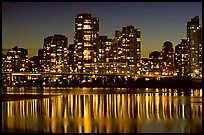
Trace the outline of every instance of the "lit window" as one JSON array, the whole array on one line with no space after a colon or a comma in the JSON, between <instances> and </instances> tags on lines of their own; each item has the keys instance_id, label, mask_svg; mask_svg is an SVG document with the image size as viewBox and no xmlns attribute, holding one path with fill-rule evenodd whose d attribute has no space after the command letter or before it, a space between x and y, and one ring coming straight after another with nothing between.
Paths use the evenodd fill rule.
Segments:
<instances>
[{"instance_id":1,"label":"lit window","mask_svg":"<svg viewBox=\"0 0 204 135\"><path fill-rule=\"evenodd\" d=\"M84 35L84 40L86 40L90 41L91 39L91 35Z\"/></svg>"},{"instance_id":2,"label":"lit window","mask_svg":"<svg viewBox=\"0 0 204 135\"><path fill-rule=\"evenodd\" d=\"M91 20L87 20L87 18L84 22L87 24L91 23Z\"/></svg>"},{"instance_id":3,"label":"lit window","mask_svg":"<svg viewBox=\"0 0 204 135\"><path fill-rule=\"evenodd\" d=\"M7 60L11 60L12 58L12 56L7 56Z\"/></svg>"},{"instance_id":4,"label":"lit window","mask_svg":"<svg viewBox=\"0 0 204 135\"><path fill-rule=\"evenodd\" d=\"M83 55L84 53L84 58L87 60L91 58L90 54L90 50L84 50Z\"/></svg>"},{"instance_id":5,"label":"lit window","mask_svg":"<svg viewBox=\"0 0 204 135\"><path fill-rule=\"evenodd\" d=\"M87 47L91 46L92 45L88 42L84 42L84 46Z\"/></svg>"},{"instance_id":6,"label":"lit window","mask_svg":"<svg viewBox=\"0 0 204 135\"><path fill-rule=\"evenodd\" d=\"M84 25L83 29L91 29L90 25Z\"/></svg>"}]
</instances>

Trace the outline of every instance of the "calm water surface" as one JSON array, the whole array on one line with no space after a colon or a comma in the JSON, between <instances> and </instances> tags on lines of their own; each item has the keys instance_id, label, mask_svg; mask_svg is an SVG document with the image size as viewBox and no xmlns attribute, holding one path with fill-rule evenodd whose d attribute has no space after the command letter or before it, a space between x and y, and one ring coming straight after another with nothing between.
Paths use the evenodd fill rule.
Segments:
<instances>
[{"instance_id":1,"label":"calm water surface","mask_svg":"<svg viewBox=\"0 0 204 135\"><path fill-rule=\"evenodd\" d=\"M3 94L30 94L53 95L47 98L10 101L6 101L2 102L2 130L7 129L13 129L28 130L34 132L41 132L64 133L68 132L81 133L128 133L157 133L162 132L179 133L202 132L202 89L192 89L190 93L186 95L182 92L178 92L178 90L164 89L132 89L130 90L126 89L84 88L49 88L41 90L34 88L11 88L2 91Z\"/></svg>"}]
</instances>

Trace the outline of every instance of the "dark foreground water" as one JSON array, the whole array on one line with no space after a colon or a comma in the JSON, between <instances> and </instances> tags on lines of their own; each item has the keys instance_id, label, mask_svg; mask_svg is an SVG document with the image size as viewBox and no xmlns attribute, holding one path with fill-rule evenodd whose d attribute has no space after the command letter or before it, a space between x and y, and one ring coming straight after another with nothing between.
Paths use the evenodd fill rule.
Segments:
<instances>
[{"instance_id":1,"label":"dark foreground water","mask_svg":"<svg viewBox=\"0 0 204 135\"><path fill-rule=\"evenodd\" d=\"M87 88L49 88L45 89L27 88L7 88L6 90L2 90L3 97L2 104L2 132L41 132L64 133L68 132L81 133L129 133L158 133L162 132L171 133L179 133L202 132L202 89L193 89L186 95L183 90L161 89L115 89L93 88L95 89ZM14 101L5 99L9 97L7 94L21 94L15 98ZM49 96L34 99L31 95L51 95ZM24 98L29 96L33 99Z\"/></svg>"}]
</instances>

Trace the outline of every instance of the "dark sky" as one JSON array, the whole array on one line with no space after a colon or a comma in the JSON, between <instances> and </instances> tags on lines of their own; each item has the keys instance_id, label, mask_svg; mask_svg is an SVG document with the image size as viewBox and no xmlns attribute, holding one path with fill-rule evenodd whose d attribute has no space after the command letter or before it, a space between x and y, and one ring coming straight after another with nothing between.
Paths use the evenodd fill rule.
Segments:
<instances>
[{"instance_id":1,"label":"dark sky","mask_svg":"<svg viewBox=\"0 0 204 135\"><path fill-rule=\"evenodd\" d=\"M90 13L94 17L99 18L99 23L100 35L106 35L113 39L115 30L122 30L122 28L128 25L132 25L136 28L141 28L142 52L142 57L148 57L148 53L155 50L160 51L164 42L168 40L172 42L174 46L180 43L181 39L186 37L186 23L196 16L200 17L200 24L202 21L202 2L130 2L2 2L2 48L12 48L16 45L24 48L29 49L29 56L37 55L38 49L42 48L44 38L55 34L61 34L68 37L68 44L73 43L74 32L76 15L80 13Z\"/></svg>"}]
</instances>

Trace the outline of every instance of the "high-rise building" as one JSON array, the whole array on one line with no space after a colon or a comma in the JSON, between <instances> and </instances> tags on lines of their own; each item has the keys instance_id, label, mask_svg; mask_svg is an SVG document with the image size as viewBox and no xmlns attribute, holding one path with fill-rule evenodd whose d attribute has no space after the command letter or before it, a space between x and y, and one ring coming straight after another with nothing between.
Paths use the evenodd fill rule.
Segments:
<instances>
[{"instance_id":1,"label":"high-rise building","mask_svg":"<svg viewBox=\"0 0 204 135\"><path fill-rule=\"evenodd\" d=\"M165 41L167 42L164 42L162 50L162 56L164 64L163 71L163 72L168 73L172 72L173 74L173 65L174 67L173 62L173 54L174 54L173 50L173 46L171 42L169 41Z\"/></svg>"},{"instance_id":2,"label":"high-rise building","mask_svg":"<svg viewBox=\"0 0 204 135\"><path fill-rule=\"evenodd\" d=\"M121 53L121 38L122 32L120 31L115 31L115 39L114 37L111 50L111 54L110 61L115 62L121 62L121 57L120 59Z\"/></svg>"},{"instance_id":3,"label":"high-rise building","mask_svg":"<svg viewBox=\"0 0 204 135\"><path fill-rule=\"evenodd\" d=\"M6 55L6 71L9 72L21 72L28 71L28 51L27 49L19 48L17 47L19 46L15 46L15 47L11 49L13 50L8 51Z\"/></svg>"},{"instance_id":4,"label":"high-rise building","mask_svg":"<svg viewBox=\"0 0 204 135\"><path fill-rule=\"evenodd\" d=\"M189 45L187 39L182 39L181 43L175 46L174 62L174 63L176 70L176 71L178 74L183 76L185 72L188 73L189 71Z\"/></svg>"},{"instance_id":5,"label":"high-rise building","mask_svg":"<svg viewBox=\"0 0 204 135\"><path fill-rule=\"evenodd\" d=\"M7 58L6 54L2 53L2 72L6 72L6 56Z\"/></svg>"},{"instance_id":6,"label":"high-rise building","mask_svg":"<svg viewBox=\"0 0 204 135\"><path fill-rule=\"evenodd\" d=\"M68 55L69 61L68 59L69 68L68 72L73 72L77 71L74 69L78 68L76 66L76 62L75 64L76 60L76 57L74 57L75 52L75 48L74 44L69 44L68 51Z\"/></svg>"},{"instance_id":7,"label":"high-rise building","mask_svg":"<svg viewBox=\"0 0 204 135\"><path fill-rule=\"evenodd\" d=\"M38 52L38 56L39 62L38 71L40 72L44 72L44 67L45 65L44 64L46 60L46 50L44 49L39 49Z\"/></svg>"},{"instance_id":8,"label":"high-rise building","mask_svg":"<svg viewBox=\"0 0 204 135\"><path fill-rule=\"evenodd\" d=\"M118 53L118 46L120 46L116 43L119 43L114 41L111 39L107 37L109 36L99 36L99 41L98 45L99 49L99 58L98 62L94 63L92 63L91 68L91 73L104 73L108 74L117 73L125 73L123 72L128 70L126 68L128 67L126 62L124 62L118 61L117 55L118 57L117 51Z\"/></svg>"},{"instance_id":9,"label":"high-rise building","mask_svg":"<svg viewBox=\"0 0 204 135\"><path fill-rule=\"evenodd\" d=\"M141 74L149 74L150 70L150 62L151 62L149 58L141 58L141 62L142 60L141 65Z\"/></svg>"},{"instance_id":10,"label":"high-rise building","mask_svg":"<svg viewBox=\"0 0 204 135\"><path fill-rule=\"evenodd\" d=\"M187 40L189 43L190 49L189 47L190 51L189 52L190 56L189 63L190 71L191 73L196 72L200 72L201 75L202 73L201 74L202 70L202 27L200 23L199 25L199 17L197 16L193 18L192 17L191 21L187 22Z\"/></svg>"},{"instance_id":11,"label":"high-rise building","mask_svg":"<svg viewBox=\"0 0 204 135\"><path fill-rule=\"evenodd\" d=\"M149 71L153 74L162 74L163 70L163 66L165 66L163 64L162 53L158 51L154 51L150 53L149 56L149 63L150 63L149 67L150 67Z\"/></svg>"},{"instance_id":12,"label":"high-rise building","mask_svg":"<svg viewBox=\"0 0 204 135\"><path fill-rule=\"evenodd\" d=\"M7 71L6 67L7 68L6 58L7 58L6 54L2 53L2 72L6 72ZM10 78L8 77L10 77L9 74L2 74L2 85L6 84L10 84L9 83Z\"/></svg>"},{"instance_id":13,"label":"high-rise building","mask_svg":"<svg viewBox=\"0 0 204 135\"><path fill-rule=\"evenodd\" d=\"M111 53L112 49L110 48L112 48L113 40L109 38L106 36L99 36L99 61L102 62L109 62L109 59L111 59Z\"/></svg>"},{"instance_id":14,"label":"high-rise building","mask_svg":"<svg viewBox=\"0 0 204 135\"><path fill-rule=\"evenodd\" d=\"M130 25L131 26L123 27L121 32L121 36L119 39L119 37L117 38L121 41L119 43L118 41L120 48L119 55L119 59L120 61L127 62L127 64L129 68L127 72L134 73L139 73L141 69L141 41L140 32L142 32L138 29L135 29L134 26ZM117 32L118 34L120 33L118 32Z\"/></svg>"},{"instance_id":15,"label":"high-rise building","mask_svg":"<svg viewBox=\"0 0 204 135\"><path fill-rule=\"evenodd\" d=\"M44 39L44 45L43 47L44 51L43 58L45 58L43 65L45 67L43 68L45 72L67 72L68 68L68 53L67 46L68 38L62 35L53 35L55 36L50 36Z\"/></svg>"},{"instance_id":16,"label":"high-rise building","mask_svg":"<svg viewBox=\"0 0 204 135\"><path fill-rule=\"evenodd\" d=\"M78 70L78 72L90 72L91 63L97 62L99 57L99 50L98 46L99 36L99 19L94 17L93 18L91 14L77 14L77 16L75 19L75 35L74 39L75 49L76 53L75 53Z\"/></svg>"},{"instance_id":17,"label":"high-rise building","mask_svg":"<svg viewBox=\"0 0 204 135\"><path fill-rule=\"evenodd\" d=\"M40 66L39 61L39 57L38 56L35 56L31 57L28 61L28 71L33 72L38 72L39 70L39 64Z\"/></svg>"}]
</instances>

